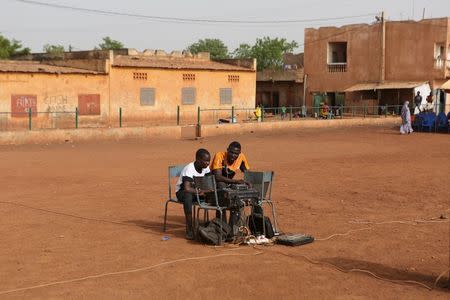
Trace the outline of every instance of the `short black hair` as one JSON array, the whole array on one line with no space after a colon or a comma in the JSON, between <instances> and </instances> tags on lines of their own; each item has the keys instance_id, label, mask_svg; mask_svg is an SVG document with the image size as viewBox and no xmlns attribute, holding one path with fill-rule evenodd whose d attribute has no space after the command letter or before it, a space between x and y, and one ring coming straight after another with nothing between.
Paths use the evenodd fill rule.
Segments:
<instances>
[{"instance_id":1,"label":"short black hair","mask_svg":"<svg viewBox=\"0 0 450 300\"><path fill-rule=\"evenodd\" d=\"M241 149L241 144L239 142L235 141L234 141L230 143L228 147L229 149L232 148L236 148Z\"/></svg>"},{"instance_id":2,"label":"short black hair","mask_svg":"<svg viewBox=\"0 0 450 300\"><path fill-rule=\"evenodd\" d=\"M196 159L200 159L206 156L210 156L210 155L209 151L203 148L201 148L197 150L195 155Z\"/></svg>"}]
</instances>

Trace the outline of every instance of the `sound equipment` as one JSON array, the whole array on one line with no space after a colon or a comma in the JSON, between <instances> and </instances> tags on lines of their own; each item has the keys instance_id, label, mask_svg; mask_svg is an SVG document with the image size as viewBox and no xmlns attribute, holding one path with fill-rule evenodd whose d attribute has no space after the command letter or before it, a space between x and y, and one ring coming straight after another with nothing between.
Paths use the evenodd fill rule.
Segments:
<instances>
[{"instance_id":1,"label":"sound equipment","mask_svg":"<svg viewBox=\"0 0 450 300\"><path fill-rule=\"evenodd\" d=\"M240 208L246 205L253 205L258 203L259 199L259 194L257 190L249 187L245 184L234 184L221 189L217 189L218 202L219 206L223 207L232 208ZM211 205L216 205L215 196L214 191L205 193L205 202Z\"/></svg>"}]
</instances>

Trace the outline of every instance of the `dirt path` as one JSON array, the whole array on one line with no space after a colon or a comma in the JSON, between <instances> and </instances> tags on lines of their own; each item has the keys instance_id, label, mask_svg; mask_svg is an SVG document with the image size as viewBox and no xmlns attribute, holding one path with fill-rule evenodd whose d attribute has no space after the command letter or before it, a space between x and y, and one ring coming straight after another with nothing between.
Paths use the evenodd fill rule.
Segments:
<instances>
[{"instance_id":1,"label":"dirt path","mask_svg":"<svg viewBox=\"0 0 450 300\"><path fill-rule=\"evenodd\" d=\"M209 298L213 297L234 298L382 298L449 299L445 289L430 291L415 284L397 284L377 279L366 273L348 270L363 269L390 280L409 280L432 286L436 277L449 266L449 222L436 219L450 207L450 137L446 135L426 134L398 135L397 130L374 128L333 129L305 130L274 135L257 134L238 137L253 170L275 170L274 196L279 214L280 228L287 232L307 232L322 240L297 248L277 246L257 248L215 248L185 241L182 207L170 206L168 241L162 241L161 228L164 200L167 196L167 165L191 161L196 148L204 147L213 152L224 150L233 137L217 137L196 141L181 141L123 142L119 143L0 147L0 182L2 189L0 196L0 298ZM55 282L59 284L2 294L7 291ZM335 233L348 233L326 239ZM84 277L107 274L92 278ZM411 222L415 220L434 222Z\"/></svg>"}]
</instances>

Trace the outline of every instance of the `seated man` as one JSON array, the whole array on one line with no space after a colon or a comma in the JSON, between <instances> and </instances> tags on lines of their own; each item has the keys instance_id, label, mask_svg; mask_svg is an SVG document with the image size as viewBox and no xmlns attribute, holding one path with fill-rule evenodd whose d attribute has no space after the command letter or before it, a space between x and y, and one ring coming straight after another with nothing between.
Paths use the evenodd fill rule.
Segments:
<instances>
[{"instance_id":1,"label":"seated man","mask_svg":"<svg viewBox=\"0 0 450 300\"><path fill-rule=\"evenodd\" d=\"M223 188L230 184L239 184L246 183L243 179L234 179L235 174L239 169L242 173L249 169L249 165L247 160L245 156L241 151L241 146L239 142L235 141L230 143L226 152L220 152L216 153L213 159L211 168L216 180L217 184L217 188ZM230 219L230 225L236 224L239 217L239 212L231 212ZM226 220L226 214L225 217Z\"/></svg>"},{"instance_id":2,"label":"seated man","mask_svg":"<svg viewBox=\"0 0 450 300\"><path fill-rule=\"evenodd\" d=\"M211 157L209 152L205 149L198 149L195 156L195 161L190 163L183 168L176 184L176 195L178 200L183 203L185 216L186 220L186 239L191 240L194 238L193 231L192 212L192 208L193 202L196 196L196 189L194 185L194 177L202 177L211 172L210 171L209 166ZM199 191L199 195L204 195L204 191Z\"/></svg>"},{"instance_id":3,"label":"seated man","mask_svg":"<svg viewBox=\"0 0 450 300\"><path fill-rule=\"evenodd\" d=\"M226 152L220 152L216 153L213 159L211 168L214 175L218 184L218 188L224 187L227 184L240 184L245 183L244 180L233 179L235 175L238 170L244 172L249 169L249 165L247 160L245 156L241 151L241 146L239 142L235 141L230 143Z\"/></svg>"}]
</instances>

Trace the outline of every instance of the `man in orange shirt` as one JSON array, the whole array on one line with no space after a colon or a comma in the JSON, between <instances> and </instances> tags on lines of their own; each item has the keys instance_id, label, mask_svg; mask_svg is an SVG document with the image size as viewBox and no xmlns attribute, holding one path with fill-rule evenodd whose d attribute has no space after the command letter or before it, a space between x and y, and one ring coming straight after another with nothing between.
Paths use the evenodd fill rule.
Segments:
<instances>
[{"instance_id":1,"label":"man in orange shirt","mask_svg":"<svg viewBox=\"0 0 450 300\"><path fill-rule=\"evenodd\" d=\"M215 176L218 189L223 188L230 184L241 184L245 183L251 185L242 179L234 179L235 174L239 170L242 172L244 172L250 168L247 160L245 156L241 151L241 145L238 141L234 141L228 145L227 152L220 152L216 153L213 159L210 167L211 171ZM231 211L230 216L229 224L231 225L236 224L239 217L239 211ZM226 215L224 217L226 220Z\"/></svg>"},{"instance_id":2,"label":"man in orange shirt","mask_svg":"<svg viewBox=\"0 0 450 300\"><path fill-rule=\"evenodd\" d=\"M215 176L219 188L223 187L227 184L240 184L245 183L244 180L233 179L235 175L238 170L244 172L249 169L249 165L247 160L245 156L241 151L241 146L239 142L235 141L230 144L226 152L220 152L216 153L214 157L210 168L212 172Z\"/></svg>"}]
</instances>

